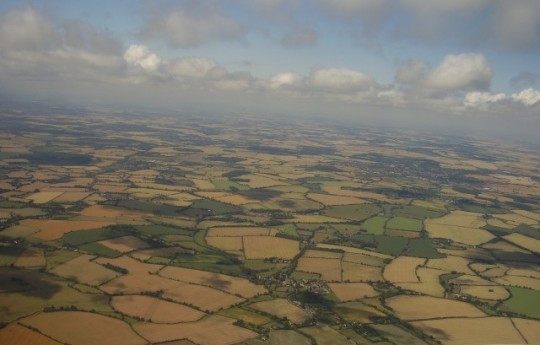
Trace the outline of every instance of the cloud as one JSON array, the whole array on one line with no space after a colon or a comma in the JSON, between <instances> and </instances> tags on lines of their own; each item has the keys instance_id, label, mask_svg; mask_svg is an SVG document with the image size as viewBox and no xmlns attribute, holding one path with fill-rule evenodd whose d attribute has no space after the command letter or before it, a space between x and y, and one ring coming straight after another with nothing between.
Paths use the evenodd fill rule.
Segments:
<instances>
[{"instance_id":1,"label":"cloud","mask_svg":"<svg viewBox=\"0 0 540 345\"><path fill-rule=\"evenodd\" d=\"M466 94L463 104L466 108L470 108L482 110L487 110L493 104L507 99L507 96L503 93L494 94L487 92L470 92Z\"/></svg>"},{"instance_id":2,"label":"cloud","mask_svg":"<svg viewBox=\"0 0 540 345\"><path fill-rule=\"evenodd\" d=\"M181 58L171 62L170 70L171 74L175 76L195 78L203 78L209 76L212 71L219 70L217 63L212 59L200 57L189 57L185 58Z\"/></svg>"},{"instance_id":3,"label":"cloud","mask_svg":"<svg viewBox=\"0 0 540 345\"><path fill-rule=\"evenodd\" d=\"M450 90L456 90L468 88L479 89L484 89L488 88L491 82L492 72L490 65L486 58L482 54L472 53L467 54L451 55L447 55L439 65L427 75L426 85L437 89Z\"/></svg>"},{"instance_id":4,"label":"cloud","mask_svg":"<svg viewBox=\"0 0 540 345\"><path fill-rule=\"evenodd\" d=\"M526 89L521 91L522 92L512 94L511 97L515 102L519 102L527 106L531 107L539 103L540 101L540 91L530 88Z\"/></svg>"},{"instance_id":5,"label":"cloud","mask_svg":"<svg viewBox=\"0 0 540 345\"><path fill-rule=\"evenodd\" d=\"M311 71L309 78L310 86L331 91L351 91L366 90L375 85L374 79L362 72L345 68L316 68Z\"/></svg>"},{"instance_id":6,"label":"cloud","mask_svg":"<svg viewBox=\"0 0 540 345\"><path fill-rule=\"evenodd\" d=\"M127 63L131 65L140 67L147 71L151 72L155 71L159 68L161 63L161 59L155 54L150 52L146 46L140 45L131 45L124 54L124 58Z\"/></svg>"},{"instance_id":7,"label":"cloud","mask_svg":"<svg viewBox=\"0 0 540 345\"><path fill-rule=\"evenodd\" d=\"M124 61L119 54L122 50L119 42L107 32L99 31L90 25L80 21L60 22L33 7L12 8L0 15L0 73L32 79L62 79L71 78L81 80L99 80L116 78L121 72L124 67Z\"/></svg>"},{"instance_id":8,"label":"cloud","mask_svg":"<svg viewBox=\"0 0 540 345\"><path fill-rule=\"evenodd\" d=\"M270 78L268 83L270 88L273 89L277 89L284 86L289 86L297 84L300 80L299 76L293 73L289 72L282 72L284 73L279 73L275 75Z\"/></svg>"},{"instance_id":9,"label":"cloud","mask_svg":"<svg viewBox=\"0 0 540 345\"><path fill-rule=\"evenodd\" d=\"M503 47L511 50L524 51L540 50L540 15L540 2L537 0L529 0L509 1L499 0L497 4L489 29L492 32L486 33Z\"/></svg>"},{"instance_id":10,"label":"cloud","mask_svg":"<svg viewBox=\"0 0 540 345\"><path fill-rule=\"evenodd\" d=\"M284 34L281 40L282 46L286 48L299 48L316 45L318 39L318 35L317 31L311 28L307 27L298 27Z\"/></svg>"},{"instance_id":11,"label":"cloud","mask_svg":"<svg viewBox=\"0 0 540 345\"><path fill-rule=\"evenodd\" d=\"M523 71L510 79L509 84L513 87L517 87L530 86L536 84L540 79L540 75L536 73L534 73L527 71Z\"/></svg>"},{"instance_id":12,"label":"cloud","mask_svg":"<svg viewBox=\"0 0 540 345\"><path fill-rule=\"evenodd\" d=\"M191 1L185 5L172 10L156 14L141 33L143 37L149 38L162 39L170 46L176 48L189 48L197 46L210 41L229 40L237 40L244 35L244 30L236 20L224 12L217 2L203 1Z\"/></svg>"},{"instance_id":13,"label":"cloud","mask_svg":"<svg viewBox=\"0 0 540 345\"><path fill-rule=\"evenodd\" d=\"M451 54L444 57L440 64L431 69L427 68L426 64L420 61L414 60L405 61L398 69L395 78L396 82L412 87L415 91L431 94L448 94L462 91L487 90L490 85L492 77L492 70L489 62L484 55L476 53L455 54Z\"/></svg>"}]
</instances>

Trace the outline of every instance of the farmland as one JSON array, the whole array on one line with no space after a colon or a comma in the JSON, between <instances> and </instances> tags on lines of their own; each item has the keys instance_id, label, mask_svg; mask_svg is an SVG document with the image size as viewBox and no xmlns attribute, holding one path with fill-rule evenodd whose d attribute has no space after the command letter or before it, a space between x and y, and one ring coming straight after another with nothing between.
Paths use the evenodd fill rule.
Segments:
<instances>
[{"instance_id":1,"label":"farmland","mask_svg":"<svg viewBox=\"0 0 540 345\"><path fill-rule=\"evenodd\" d=\"M0 342L28 344L224 344L357 344L395 345L406 342L419 345L509 343L538 343L540 276L540 199L539 152L530 147L494 144L483 140L380 132L375 129L323 128L295 121L289 127L248 117L236 122L156 115L160 120L97 112L83 117L52 115L56 121L36 124L34 116L1 114L0 140Z\"/></svg>"}]
</instances>

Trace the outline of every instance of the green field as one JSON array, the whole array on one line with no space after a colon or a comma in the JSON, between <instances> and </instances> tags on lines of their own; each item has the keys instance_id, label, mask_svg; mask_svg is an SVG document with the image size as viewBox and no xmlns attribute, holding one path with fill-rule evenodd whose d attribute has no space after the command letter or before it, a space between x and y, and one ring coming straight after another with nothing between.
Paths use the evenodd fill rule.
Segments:
<instances>
[{"instance_id":1,"label":"green field","mask_svg":"<svg viewBox=\"0 0 540 345\"><path fill-rule=\"evenodd\" d=\"M382 235L384 232L384 226L388 219L387 217L377 216L370 218L362 223L362 229L366 230L367 232L371 234Z\"/></svg>"},{"instance_id":2,"label":"green field","mask_svg":"<svg viewBox=\"0 0 540 345\"><path fill-rule=\"evenodd\" d=\"M419 206L407 205L400 208L396 208L392 210L393 215L398 216L415 218L420 219L431 218L435 218L443 216L445 212L434 210Z\"/></svg>"},{"instance_id":3,"label":"green field","mask_svg":"<svg viewBox=\"0 0 540 345\"><path fill-rule=\"evenodd\" d=\"M512 297L502 303L499 309L503 311L507 311L515 313L524 315L530 317L540 319L540 309L538 306L538 301L540 301L540 291L533 290L524 288L514 287L507 287Z\"/></svg>"},{"instance_id":4,"label":"green field","mask_svg":"<svg viewBox=\"0 0 540 345\"><path fill-rule=\"evenodd\" d=\"M403 253L403 255L426 258L431 259L436 258L440 258L445 257L437 251L431 239L423 238L416 238L414 239L410 239L406 249Z\"/></svg>"},{"instance_id":5,"label":"green field","mask_svg":"<svg viewBox=\"0 0 540 345\"><path fill-rule=\"evenodd\" d=\"M376 205L370 204L364 204L360 205L347 205L333 206L326 209L323 214L330 217L342 218L357 221L362 221L379 213L384 210L382 208Z\"/></svg>"},{"instance_id":6,"label":"green field","mask_svg":"<svg viewBox=\"0 0 540 345\"><path fill-rule=\"evenodd\" d=\"M110 258L114 258L119 256L123 254L115 250L109 248L99 243L95 242L91 243L88 243L77 247L81 250L90 254L107 257Z\"/></svg>"},{"instance_id":7,"label":"green field","mask_svg":"<svg viewBox=\"0 0 540 345\"><path fill-rule=\"evenodd\" d=\"M411 231L421 231L423 227L423 221L416 219L397 216L392 218L386 223L386 227L390 229L402 230Z\"/></svg>"}]
</instances>

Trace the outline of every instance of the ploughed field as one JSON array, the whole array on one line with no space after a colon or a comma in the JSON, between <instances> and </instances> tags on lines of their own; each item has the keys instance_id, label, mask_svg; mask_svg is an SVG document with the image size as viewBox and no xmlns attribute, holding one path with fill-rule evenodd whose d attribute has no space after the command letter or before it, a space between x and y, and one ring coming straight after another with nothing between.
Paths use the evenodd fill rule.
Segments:
<instances>
[{"instance_id":1,"label":"ploughed field","mask_svg":"<svg viewBox=\"0 0 540 345\"><path fill-rule=\"evenodd\" d=\"M531 148L470 138L446 138L306 124L270 122L248 117L230 122L187 117L109 115L97 112L86 116L48 115L48 123L28 115L1 115L0 142L0 344L371 344L540 344L540 153Z\"/></svg>"}]
</instances>

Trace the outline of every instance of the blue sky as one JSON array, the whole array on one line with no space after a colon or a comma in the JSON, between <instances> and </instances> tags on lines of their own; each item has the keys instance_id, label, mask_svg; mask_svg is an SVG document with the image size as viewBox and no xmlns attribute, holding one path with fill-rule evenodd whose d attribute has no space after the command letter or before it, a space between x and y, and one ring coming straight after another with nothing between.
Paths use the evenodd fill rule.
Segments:
<instances>
[{"instance_id":1,"label":"blue sky","mask_svg":"<svg viewBox=\"0 0 540 345\"><path fill-rule=\"evenodd\" d=\"M502 113L517 110L534 117L539 113L540 90L540 2L533 0L456 0L451 2L442 0L293 0L105 1L23 1L5 0L0 3L0 55L4 63L0 65L0 76L16 85L16 90L5 83L0 90L24 98L26 89L29 95L44 81L55 84L56 93L84 82L84 93L93 90L89 83L94 83L95 90L110 88L131 90L155 87L190 95L209 91L221 98L232 92L240 97L253 95L292 102L331 102L359 105L453 113ZM16 29L16 22L26 23Z\"/></svg>"}]
</instances>

